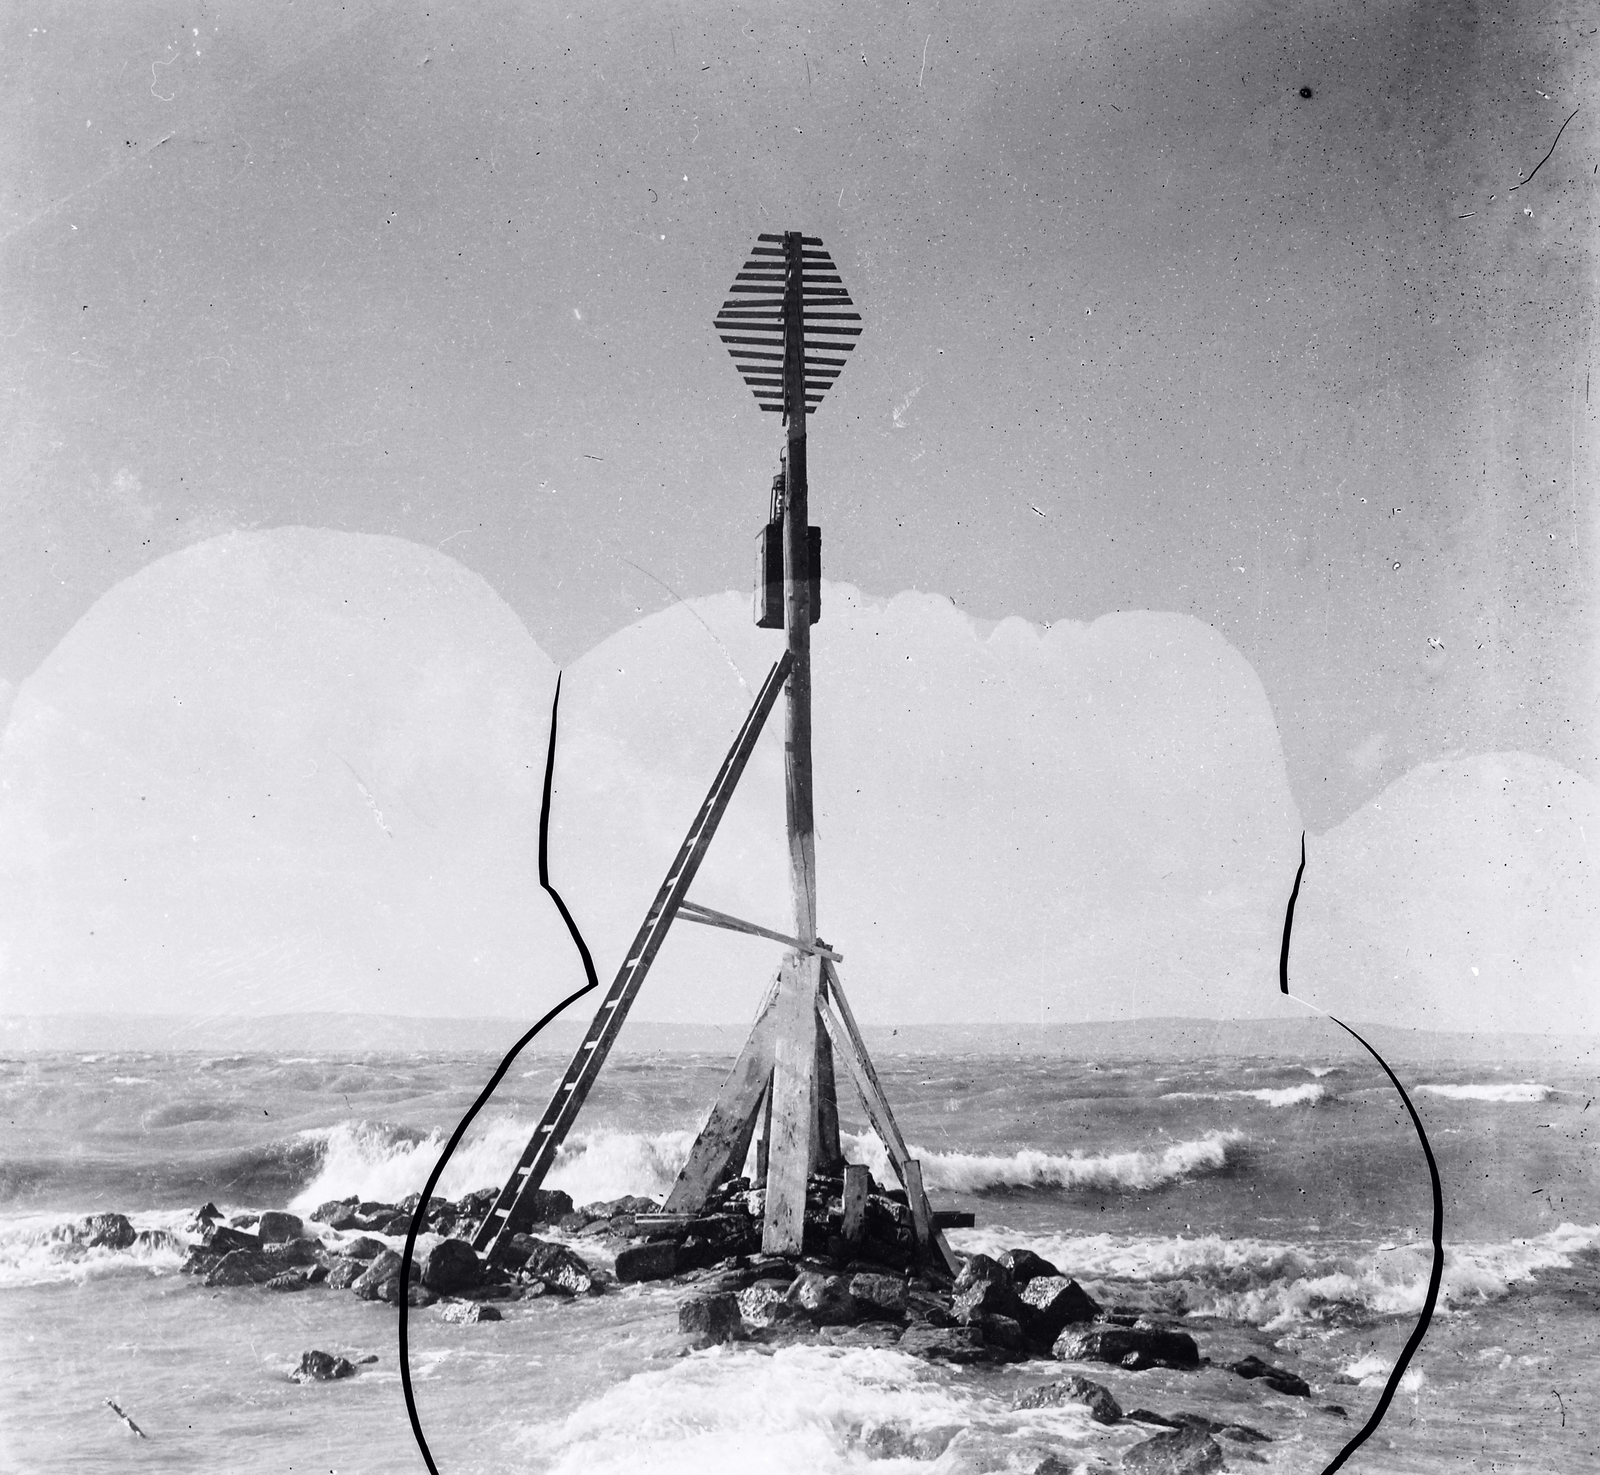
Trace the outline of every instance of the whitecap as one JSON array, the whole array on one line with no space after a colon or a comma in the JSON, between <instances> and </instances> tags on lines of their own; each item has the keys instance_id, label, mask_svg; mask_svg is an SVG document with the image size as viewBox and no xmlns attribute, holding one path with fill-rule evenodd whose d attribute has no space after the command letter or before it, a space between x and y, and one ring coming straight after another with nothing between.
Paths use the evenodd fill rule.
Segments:
<instances>
[{"instance_id":1,"label":"whitecap","mask_svg":"<svg viewBox=\"0 0 1600 1475\"><path fill-rule=\"evenodd\" d=\"M1421 1092L1453 1100L1472 1100L1503 1103L1526 1103L1542 1101L1556 1093L1554 1087L1533 1082L1516 1083L1475 1083L1459 1084L1425 1083L1416 1088Z\"/></svg>"}]
</instances>

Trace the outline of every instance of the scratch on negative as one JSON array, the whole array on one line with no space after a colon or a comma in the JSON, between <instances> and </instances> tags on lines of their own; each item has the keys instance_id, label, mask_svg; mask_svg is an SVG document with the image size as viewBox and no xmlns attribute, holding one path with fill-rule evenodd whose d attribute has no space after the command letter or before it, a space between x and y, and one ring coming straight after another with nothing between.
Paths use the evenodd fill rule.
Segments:
<instances>
[{"instance_id":1,"label":"scratch on negative","mask_svg":"<svg viewBox=\"0 0 1600 1475\"><path fill-rule=\"evenodd\" d=\"M151 63L152 80L150 87L151 94L159 100L169 102L175 99L175 93L171 95L162 95L155 90L156 76L155 68L162 65L171 65L177 58L175 56L164 60Z\"/></svg>"},{"instance_id":2,"label":"scratch on negative","mask_svg":"<svg viewBox=\"0 0 1600 1475\"><path fill-rule=\"evenodd\" d=\"M919 70L919 79L918 84L919 90L923 85L923 78L925 74L928 46L931 41L931 32L925 41L921 72Z\"/></svg>"}]
</instances>

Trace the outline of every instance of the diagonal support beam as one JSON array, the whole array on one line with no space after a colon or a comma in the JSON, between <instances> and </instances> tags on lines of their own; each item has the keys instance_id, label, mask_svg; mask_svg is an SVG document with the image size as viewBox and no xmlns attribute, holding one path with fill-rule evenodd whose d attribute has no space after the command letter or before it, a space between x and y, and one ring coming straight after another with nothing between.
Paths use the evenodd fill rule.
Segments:
<instances>
[{"instance_id":1,"label":"diagonal support beam","mask_svg":"<svg viewBox=\"0 0 1600 1475\"><path fill-rule=\"evenodd\" d=\"M832 963L822 959L824 997L820 1017L838 1056L843 1059L851 1074L872 1127L883 1142L909 1199L920 1242L937 1253L952 1274L961 1268L942 1231L934 1227L932 1212L922 1184L920 1165L913 1159L898 1127Z\"/></svg>"},{"instance_id":2,"label":"diagonal support beam","mask_svg":"<svg viewBox=\"0 0 1600 1475\"><path fill-rule=\"evenodd\" d=\"M778 996L776 983L769 988L745 1045L724 1084L662 1209L668 1213L696 1213L702 1208L710 1191L743 1164L774 1066L774 1014Z\"/></svg>"}]
</instances>

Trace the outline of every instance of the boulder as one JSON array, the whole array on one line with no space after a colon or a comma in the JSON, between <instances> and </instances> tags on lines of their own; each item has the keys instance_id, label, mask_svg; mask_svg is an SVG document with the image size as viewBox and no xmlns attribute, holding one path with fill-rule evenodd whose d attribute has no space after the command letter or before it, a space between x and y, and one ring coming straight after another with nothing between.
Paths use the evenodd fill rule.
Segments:
<instances>
[{"instance_id":1,"label":"boulder","mask_svg":"<svg viewBox=\"0 0 1600 1475\"><path fill-rule=\"evenodd\" d=\"M1032 1280L1042 1276L1059 1277L1061 1273L1053 1264L1028 1249L1014 1249L1004 1252L998 1259L998 1263L1009 1272L1013 1284L1019 1290Z\"/></svg>"},{"instance_id":2,"label":"boulder","mask_svg":"<svg viewBox=\"0 0 1600 1475\"><path fill-rule=\"evenodd\" d=\"M1186 1428L1197 1429L1211 1436L1230 1439L1242 1443L1254 1443L1271 1442L1271 1437L1248 1425L1224 1423L1205 1415L1192 1412L1179 1412L1167 1420L1158 1415L1147 1417L1146 1421L1161 1423L1170 1428L1179 1429Z\"/></svg>"},{"instance_id":3,"label":"boulder","mask_svg":"<svg viewBox=\"0 0 1600 1475\"><path fill-rule=\"evenodd\" d=\"M1122 1469L1144 1475L1206 1475L1223 1467L1223 1454L1216 1442L1205 1431L1195 1428L1183 1429L1158 1435L1126 1449L1122 1456Z\"/></svg>"},{"instance_id":4,"label":"boulder","mask_svg":"<svg viewBox=\"0 0 1600 1475\"><path fill-rule=\"evenodd\" d=\"M998 1285L1007 1290L1015 1289L1010 1271L998 1261L986 1255L975 1254L967 1257L954 1283L954 1294L959 1295L981 1285Z\"/></svg>"},{"instance_id":5,"label":"boulder","mask_svg":"<svg viewBox=\"0 0 1600 1475\"><path fill-rule=\"evenodd\" d=\"M363 1300L396 1300L398 1296L398 1281L402 1263L401 1255L386 1248L350 1285L350 1291ZM395 1288L393 1294L385 1294L384 1287L392 1281Z\"/></svg>"},{"instance_id":6,"label":"boulder","mask_svg":"<svg viewBox=\"0 0 1600 1475\"><path fill-rule=\"evenodd\" d=\"M1052 1353L1058 1360L1107 1362L1137 1370L1152 1367L1164 1367L1183 1370L1197 1368L1200 1363L1198 1348L1193 1338L1186 1333L1154 1328L1126 1328L1115 1326L1097 1326L1085 1331L1066 1331L1053 1343Z\"/></svg>"},{"instance_id":7,"label":"boulder","mask_svg":"<svg viewBox=\"0 0 1600 1475\"><path fill-rule=\"evenodd\" d=\"M334 1221L354 1216L358 1209L358 1200L354 1197L342 1200L324 1202L311 1212L310 1217L313 1221L336 1226Z\"/></svg>"},{"instance_id":8,"label":"boulder","mask_svg":"<svg viewBox=\"0 0 1600 1475\"><path fill-rule=\"evenodd\" d=\"M1252 1355L1230 1365L1230 1370L1247 1380L1260 1380L1275 1391L1289 1396L1310 1397L1310 1385L1302 1378L1290 1371L1267 1363Z\"/></svg>"},{"instance_id":9,"label":"boulder","mask_svg":"<svg viewBox=\"0 0 1600 1475\"><path fill-rule=\"evenodd\" d=\"M324 1252L320 1241L307 1237L300 1237L265 1245L261 1252L278 1265L308 1266L319 1263Z\"/></svg>"},{"instance_id":10,"label":"boulder","mask_svg":"<svg viewBox=\"0 0 1600 1475\"><path fill-rule=\"evenodd\" d=\"M304 1290L310 1282L303 1268L294 1268L274 1275L263 1283L263 1289L281 1292Z\"/></svg>"},{"instance_id":11,"label":"boulder","mask_svg":"<svg viewBox=\"0 0 1600 1475\"><path fill-rule=\"evenodd\" d=\"M483 1279L483 1266L470 1245L459 1239L443 1238L428 1245L419 1258L419 1278L422 1284L443 1294L454 1294L477 1285Z\"/></svg>"},{"instance_id":12,"label":"boulder","mask_svg":"<svg viewBox=\"0 0 1600 1475\"><path fill-rule=\"evenodd\" d=\"M754 1328L766 1328L794 1318L797 1313L787 1300L787 1286L779 1281L760 1281L737 1292L736 1299L743 1322Z\"/></svg>"},{"instance_id":13,"label":"boulder","mask_svg":"<svg viewBox=\"0 0 1600 1475\"><path fill-rule=\"evenodd\" d=\"M441 1319L447 1322L466 1325L499 1321L503 1319L501 1312L493 1306L471 1301L458 1301L445 1306L440 1313Z\"/></svg>"},{"instance_id":14,"label":"boulder","mask_svg":"<svg viewBox=\"0 0 1600 1475\"><path fill-rule=\"evenodd\" d=\"M338 1254L356 1260L368 1261L383 1253L388 1247L381 1241L366 1235L359 1235L353 1240L338 1246Z\"/></svg>"},{"instance_id":15,"label":"boulder","mask_svg":"<svg viewBox=\"0 0 1600 1475\"><path fill-rule=\"evenodd\" d=\"M802 1271L790 1285L786 1296L790 1306L817 1326L852 1324L857 1318L857 1309L846 1278L840 1275L826 1275L813 1271Z\"/></svg>"},{"instance_id":16,"label":"boulder","mask_svg":"<svg viewBox=\"0 0 1600 1475\"><path fill-rule=\"evenodd\" d=\"M873 1273L856 1273L849 1278L848 1291L855 1301L859 1312L865 1315L898 1318L906 1314L908 1306L908 1294L905 1280L895 1276Z\"/></svg>"},{"instance_id":17,"label":"boulder","mask_svg":"<svg viewBox=\"0 0 1600 1475\"><path fill-rule=\"evenodd\" d=\"M225 1255L232 1251L239 1250L255 1253L260 1249L260 1241L253 1235L224 1224L215 1224L205 1231L202 1237L203 1247L214 1254Z\"/></svg>"},{"instance_id":18,"label":"boulder","mask_svg":"<svg viewBox=\"0 0 1600 1475\"><path fill-rule=\"evenodd\" d=\"M223 1256L204 1277L203 1284L209 1287L263 1284L278 1274L280 1269L255 1252L247 1250L234 1250Z\"/></svg>"},{"instance_id":19,"label":"boulder","mask_svg":"<svg viewBox=\"0 0 1600 1475\"><path fill-rule=\"evenodd\" d=\"M232 1215L227 1222L229 1226L238 1229L253 1229L259 1219L259 1215L251 1212L246 1212Z\"/></svg>"},{"instance_id":20,"label":"boulder","mask_svg":"<svg viewBox=\"0 0 1600 1475\"><path fill-rule=\"evenodd\" d=\"M913 1325L902 1334L897 1345L900 1351L929 1360L943 1361L955 1364L969 1364L988 1360L981 1332L975 1328L960 1326L938 1328L926 1325Z\"/></svg>"},{"instance_id":21,"label":"boulder","mask_svg":"<svg viewBox=\"0 0 1600 1475\"><path fill-rule=\"evenodd\" d=\"M348 1289L365 1271L367 1266L357 1259L336 1258L329 1267L326 1282L331 1287L338 1289Z\"/></svg>"},{"instance_id":22,"label":"boulder","mask_svg":"<svg viewBox=\"0 0 1600 1475\"><path fill-rule=\"evenodd\" d=\"M980 1331L986 1346L1017 1352L1023 1352L1028 1345L1021 1324L1014 1318L996 1313L983 1313L969 1323Z\"/></svg>"},{"instance_id":23,"label":"boulder","mask_svg":"<svg viewBox=\"0 0 1600 1475\"><path fill-rule=\"evenodd\" d=\"M337 1356L318 1350L309 1350L303 1353L300 1366L288 1375L297 1382L328 1381L353 1376L356 1372L356 1366L342 1356Z\"/></svg>"},{"instance_id":24,"label":"boulder","mask_svg":"<svg viewBox=\"0 0 1600 1475\"><path fill-rule=\"evenodd\" d=\"M1056 1275L1033 1276L1022 1288L1018 1298L1026 1309L1019 1317L1031 1344L1043 1348L1049 1348L1068 1325L1092 1322L1100 1312L1100 1306L1072 1279Z\"/></svg>"},{"instance_id":25,"label":"boulder","mask_svg":"<svg viewBox=\"0 0 1600 1475\"><path fill-rule=\"evenodd\" d=\"M1085 1405L1094 1421L1107 1425L1117 1424L1123 1417L1121 1408L1114 1396L1102 1385L1077 1375L1039 1386L1017 1396L1012 1406L1019 1409L1058 1406L1068 1401Z\"/></svg>"},{"instance_id":26,"label":"boulder","mask_svg":"<svg viewBox=\"0 0 1600 1475\"><path fill-rule=\"evenodd\" d=\"M257 1228L257 1238L264 1244L300 1239L304 1236L304 1224L298 1216L282 1211L266 1211L260 1217Z\"/></svg>"},{"instance_id":27,"label":"boulder","mask_svg":"<svg viewBox=\"0 0 1600 1475\"><path fill-rule=\"evenodd\" d=\"M688 1298L679 1304L679 1331L705 1343L726 1342L735 1337L740 1325L740 1308L737 1299L730 1293L720 1292Z\"/></svg>"},{"instance_id":28,"label":"boulder","mask_svg":"<svg viewBox=\"0 0 1600 1475\"><path fill-rule=\"evenodd\" d=\"M675 1242L665 1239L631 1246L616 1254L615 1273L619 1281L631 1283L667 1279L676 1273L678 1248Z\"/></svg>"},{"instance_id":29,"label":"boulder","mask_svg":"<svg viewBox=\"0 0 1600 1475\"><path fill-rule=\"evenodd\" d=\"M589 1292L594 1286L593 1272L583 1259L564 1246L519 1235L528 1242L529 1253L522 1267L525 1275L538 1279L551 1289L571 1296Z\"/></svg>"}]
</instances>

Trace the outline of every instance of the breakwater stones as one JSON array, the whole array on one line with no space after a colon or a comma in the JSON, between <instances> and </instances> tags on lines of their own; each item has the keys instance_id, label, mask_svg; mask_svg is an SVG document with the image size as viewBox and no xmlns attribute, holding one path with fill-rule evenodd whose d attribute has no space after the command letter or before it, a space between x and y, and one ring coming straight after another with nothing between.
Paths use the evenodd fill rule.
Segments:
<instances>
[{"instance_id":1,"label":"breakwater stones","mask_svg":"<svg viewBox=\"0 0 1600 1475\"><path fill-rule=\"evenodd\" d=\"M281 1210L237 1215L226 1221L213 1204L204 1205L189 1221L188 1231L199 1236L180 1267L209 1287L256 1286L272 1292L296 1292L317 1286L346 1291L363 1300L397 1305L403 1293L409 1306L424 1307L449 1299L440 1316L463 1325L502 1319L500 1312L482 1303L498 1300L533 1299L551 1293L577 1297L601 1290L603 1276L566 1245L519 1233L498 1248L492 1262L483 1261L466 1240L496 1195L483 1192L455 1204L434 1198L423 1215L429 1231L417 1239L410 1284L401 1292L402 1255L380 1233L392 1241L409 1232L419 1201L416 1195L397 1204L345 1200L319 1206L307 1222ZM573 1210L568 1195L553 1192L540 1195L540 1208L561 1219L587 1225L598 1216ZM113 1214L94 1231L113 1238L124 1237Z\"/></svg>"}]
</instances>

